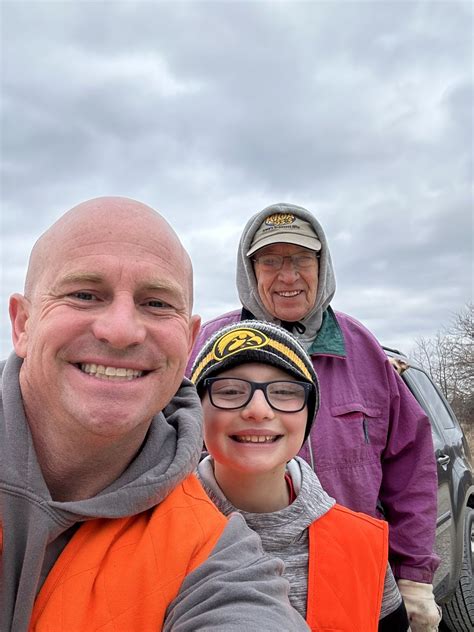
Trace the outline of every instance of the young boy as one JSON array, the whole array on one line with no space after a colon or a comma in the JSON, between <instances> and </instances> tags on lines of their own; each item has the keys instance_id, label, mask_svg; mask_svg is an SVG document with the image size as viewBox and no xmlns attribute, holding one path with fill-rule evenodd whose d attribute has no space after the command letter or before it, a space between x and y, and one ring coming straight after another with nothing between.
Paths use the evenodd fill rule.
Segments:
<instances>
[{"instance_id":1,"label":"young boy","mask_svg":"<svg viewBox=\"0 0 474 632\"><path fill-rule=\"evenodd\" d=\"M309 434L319 403L318 381L310 360L303 348L289 332L271 323L253 320L235 323L216 332L201 349L192 369L192 379L201 397L204 413L204 441L209 454L199 465L198 474L208 494L223 513L241 512L250 527L260 534L264 550L284 560L292 605L305 617L311 629L354 632L406 632L409 628L406 611L387 561L388 527L386 523L339 506L325 493L312 469L296 455Z\"/></svg>"}]
</instances>

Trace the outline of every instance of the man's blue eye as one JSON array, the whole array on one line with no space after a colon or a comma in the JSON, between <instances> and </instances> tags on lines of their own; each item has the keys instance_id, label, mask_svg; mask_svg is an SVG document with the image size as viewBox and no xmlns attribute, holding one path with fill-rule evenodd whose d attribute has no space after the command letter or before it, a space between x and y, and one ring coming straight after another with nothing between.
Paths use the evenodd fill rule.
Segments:
<instances>
[{"instance_id":1,"label":"man's blue eye","mask_svg":"<svg viewBox=\"0 0 474 632\"><path fill-rule=\"evenodd\" d=\"M86 292L77 292L73 294L74 297L80 299L80 300L89 301L94 300L94 298L95 298L93 294Z\"/></svg>"},{"instance_id":2,"label":"man's blue eye","mask_svg":"<svg viewBox=\"0 0 474 632\"><path fill-rule=\"evenodd\" d=\"M147 302L147 305L151 307L160 308L165 308L170 306L166 303L162 301L155 299L157 300L151 300Z\"/></svg>"}]
</instances>

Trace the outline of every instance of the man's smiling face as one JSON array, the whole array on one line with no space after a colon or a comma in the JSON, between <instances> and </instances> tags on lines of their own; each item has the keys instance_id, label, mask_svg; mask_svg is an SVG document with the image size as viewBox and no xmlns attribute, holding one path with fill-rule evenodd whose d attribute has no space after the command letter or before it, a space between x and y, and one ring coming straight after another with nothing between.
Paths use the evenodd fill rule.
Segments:
<instances>
[{"instance_id":1,"label":"man's smiling face","mask_svg":"<svg viewBox=\"0 0 474 632\"><path fill-rule=\"evenodd\" d=\"M32 270L33 282L26 298L17 295L12 298L12 316L15 328L15 350L24 360L19 377L28 417L40 408L61 432L77 433L88 432L105 437L122 436L147 428L153 416L167 404L179 387L198 322L197 317L191 318L191 269L185 253L172 232L158 215L122 212L116 209L111 213L99 207L95 217L86 212L63 223L49 236L47 263L44 255L37 257L42 269Z\"/></svg>"},{"instance_id":2,"label":"man's smiling face","mask_svg":"<svg viewBox=\"0 0 474 632\"><path fill-rule=\"evenodd\" d=\"M265 308L272 316L281 320L293 322L303 319L315 305L318 286L318 259L314 257L314 264L307 268L296 268L289 257L293 255L314 252L294 244L278 243L267 246L257 251L254 256L256 260L254 266L259 296ZM257 263L260 256L272 254L286 257L280 270L265 270Z\"/></svg>"}]
</instances>

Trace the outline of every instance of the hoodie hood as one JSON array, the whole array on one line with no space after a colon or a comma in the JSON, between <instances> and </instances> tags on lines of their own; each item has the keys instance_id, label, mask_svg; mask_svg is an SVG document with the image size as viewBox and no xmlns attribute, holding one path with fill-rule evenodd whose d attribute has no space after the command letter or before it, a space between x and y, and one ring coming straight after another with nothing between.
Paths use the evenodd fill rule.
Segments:
<instances>
[{"instance_id":1,"label":"hoodie hood","mask_svg":"<svg viewBox=\"0 0 474 632\"><path fill-rule=\"evenodd\" d=\"M271 315L265 308L259 296L252 259L246 255L250 248L255 234L266 217L275 213L290 213L309 222L313 228L321 244L319 264L318 286L315 304L305 317L299 321L304 327L304 332L300 333L297 328L293 330L305 348L309 347L321 326L323 314L329 305L334 295L336 287L335 275L325 234L320 224L310 212L302 207L285 203L279 203L267 207L249 219L245 227L240 240L237 257L237 269L236 280L239 297L243 307L251 313L255 318L281 324L281 320Z\"/></svg>"}]
</instances>

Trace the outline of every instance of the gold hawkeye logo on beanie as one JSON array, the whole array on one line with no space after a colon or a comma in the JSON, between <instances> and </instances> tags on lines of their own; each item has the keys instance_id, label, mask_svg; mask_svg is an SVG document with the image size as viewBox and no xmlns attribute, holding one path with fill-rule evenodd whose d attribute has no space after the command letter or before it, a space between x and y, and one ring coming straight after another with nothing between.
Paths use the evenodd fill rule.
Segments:
<instances>
[{"instance_id":1,"label":"gold hawkeye logo on beanie","mask_svg":"<svg viewBox=\"0 0 474 632\"><path fill-rule=\"evenodd\" d=\"M268 342L268 337L261 332L254 329L244 328L246 329L238 329L224 335L219 338L214 345L212 352L215 360L219 361L227 356L250 348L257 349L265 346Z\"/></svg>"}]
</instances>

